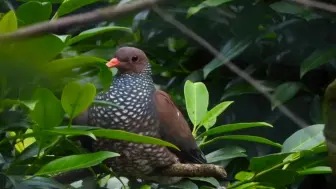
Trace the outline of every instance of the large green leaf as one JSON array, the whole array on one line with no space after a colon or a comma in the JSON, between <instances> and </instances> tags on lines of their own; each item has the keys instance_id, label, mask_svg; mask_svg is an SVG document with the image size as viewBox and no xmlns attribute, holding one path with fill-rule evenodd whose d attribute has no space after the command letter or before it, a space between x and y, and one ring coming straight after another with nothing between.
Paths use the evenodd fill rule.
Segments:
<instances>
[{"instance_id":1,"label":"large green leaf","mask_svg":"<svg viewBox=\"0 0 336 189\"><path fill-rule=\"evenodd\" d=\"M206 78L210 72L211 72L215 69L223 65L227 62L238 56L242 53L243 53L246 48L251 44L251 39L249 38L245 38L243 39L232 39L227 42L222 49L220 53L225 59L225 61L223 61L217 57L215 58L203 68L204 78Z\"/></svg>"},{"instance_id":2,"label":"large green leaf","mask_svg":"<svg viewBox=\"0 0 336 189\"><path fill-rule=\"evenodd\" d=\"M298 131L293 134L288 138L287 138L283 144L282 152L296 152L304 150L309 150L313 148L322 143L325 139L323 134L324 124L317 124L315 125L309 126Z\"/></svg>"},{"instance_id":3,"label":"large green leaf","mask_svg":"<svg viewBox=\"0 0 336 189\"><path fill-rule=\"evenodd\" d=\"M49 129L57 126L62 122L64 113L60 102L59 99L56 98L52 92L47 89L43 88L38 88L34 94L33 99L38 101L35 106L33 111L30 113L32 119L38 124L40 128L47 129Z\"/></svg>"},{"instance_id":4,"label":"large green leaf","mask_svg":"<svg viewBox=\"0 0 336 189\"><path fill-rule=\"evenodd\" d=\"M146 136L120 130L102 129L99 129L90 131L97 137L101 137L105 138L119 140L123 140L138 143L154 144L158 145L171 147L177 149L179 148L175 146L175 145L157 138Z\"/></svg>"},{"instance_id":5,"label":"large green leaf","mask_svg":"<svg viewBox=\"0 0 336 189\"><path fill-rule=\"evenodd\" d=\"M103 87L104 91L107 91L109 89L112 82L113 76L113 74L110 69L107 68L109 67L104 66L100 68L100 70L99 77Z\"/></svg>"},{"instance_id":6,"label":"large green leaf","mask_svg":"<svg viewBox=\"0 0 336 189\"><path fill-rule=\"evenodd\" d=\"M292 153L275 153L277 154L272 154L260 157L253 157L250 162L249 169L252 171L257 173L262 171L280 164L284 161L286 157Z\"/></svg>"},{"instance_id":7,"label":"large green leaf","mask_svg":"<svg viewBox=\"0 0 336 189\"><path fill-rule=\"evenodd\" d=\"M116 31L120 31L125 32L131 34L132 34L132 32L131 28L126 27L114 26L107 26L105 27L100 27L87 30L82 32L78 35L72 38L68 43L68 45L70 45L78 42L85 39L95 36L100 35L104 33ZM112 58L112 55L111 56Z\"/></svg>"},{"instance_id":8,"label":"large green leaf","mask_svg":"<svg viewBox=\"0 0 336 189\"><path fill-rule=\"evenodd\" d=\"M50 16L52 11L52 7L51 3L47 2L42 2L30 1L20 6L16 11L16 12L20 26L28 25L39 22L43 21L48 20Z\"/></svg>"},{"instance_id":9,"label":"large green leaf","mask_svg":"<svg viewBox=\"0 0 336 189\"><path fill-rule=\"evenodd\" d=\"M211 127L207 127L206 126L210 124L207 122L210 122L215 119L229 106L234 102L232 101L225 101L227 102L223 102L217 105L209 111L208 111L204 117L201 122L201 125L205 125L205 129L206 127L207 130Z\"/></svg>"},{"instance_id":10,"label":"large green leaf","mask_svg":"<svg viewBox=\"0 0 336 189\"><path fill-rule=\"evenodd\" d=\"M235 131L243 129L251 128L256 127L273 127L273 126L267 123L263 122L253 122L249 123L237 123L224 125L220 126L210 129L207 131L198 136L199 137L214 135L222 133Z\"/></svg>"},{"instance_id":11,"label":"large green leaf","mask_svg":"<svg viewBox=\"0 0 336 189\"><path fill-rule=\"evenodd\" d=\"M60 6L57 11L56 14L58 17L70 13L75 10L80 8L86 5L94 3L98 1L99 0L65 0Z\"/></svg>"},{"instance_id":12,"label":"large green leaf","mask_svg":"<svg viewBox=\"0 0 336 189\"><path fill-rule=\"evenodd\" d=\"M94 85L90 83L85 83L87 84L81 85L76 82L69 82L64 88L62 94L61 100L63 108L68 115L69 115L71 119L75 117L87 109L94 99L96 94L96 89Z\"/></svg>"},{"instance_id":13,"label":"large green leaf","mask_svg":"<svg viewBox=\"0 0 336 189\"><path fill-rule=\"evenodd\" d=\"M60 158L59 158L48 163L41 168L35 175L42 175L53 174L77 169L86 168L97 165L107 158L111 158L119 156L119 154L113 152L101 151L100 152L85 154L76 155L72 155Z\"/></svg>"},{"instance_id":14,"label":"large green leaf","mask_svg":"<svg viewBox=\"0 0 336 189\"><path fill-rule=\"evenodd\" d=\"M24 40L16 41L11 45L9 50L11 58L22 61L23 63L19 62L22 64L27 64L27 66L31 67L35 65L40 65L48 61L49 61L62 51L65 46L65 45L61 39L55 35L49 34L50 35L45 35L38 37L26 39ZM18 65L21 67L22 69L22 65Z\"/></svg>"},{"instance_id":15,"label":"large green leaf","mask_svg":"<svg viewBox=\"0 0 336 189\"><path fill-rule=\"evenodd\" d=\"M230 2L233 0L208 0L204 1L198 5L194 7L190 7L188 10L187 16L189 17L198 12L202 9L208 7L215 7L221 5L221 4Z\"/></svg>"},{"instance_id":16,"label":"large green leaf","mask_svg":"<svg viewBox=\"0 0 336 189\"><path fill-rule=\"evenodd\" d=\"M226 135L228 136L223 136L217 137L206 142L200 145L204 146L217 141L222 140L238 140L254 142L265 144L266 144L277 147L281 148L282 146L281 144L277 143L274 142L265 138L257 136L243 135Z\"/></svg>"},{"instance_id":17,"label":"large green leaf","mask_svg":"<svg viewBox=\"0 0 336 189\"><path fill-rule=\"evenodd\" d=\"M60 129L60 128L49 130L45 130L44 132L55 134L62 135L67 135L74 136L85 135L90 137L96 140L96 138L93 133L92 133L89 131L87 131L79 129L74 129L73 127L71 128L66 128Z\"/></svg>"},{"instance_id":18,"label":"large green leaf","mask_svg":"<svg viewBox=\"0 0 336 189\"><path fill-rule=\"evenodd\" d=\"M17 19L14 11L12 10L10 11L3 16L0 21L0 34L3 33L12 32L16 30L17 28Z\"/></svg>"},{"instance_id":19,"label":"large green leaf","mask_svg":"<svg viewBox=\"0 0 336 189\"><path fill-rule=\"evenodd\" d=\"M206 115L209 102L209 94L206 87L203 83L199 82L193 83L192 82L188 80L185 84L184 89L184 94L186 103L187 111L189 117L194 126L197 126L201 121L205 115Z\"/></svg>"},{"instance_id":20,"label":"large green leaf","mask_svg":"<svg viewBox=\"0 0 336 189\"><path fill-rule=\"evenodd\" d=\"M238 157L247 157L246 153L245 155L246 150L238 146L228 146L228 147L217 150L210 153L205 156L208 163L211 163L225 160L232 159Z\"/></svg>"},{"instance_id":21,"label":"large green leaf","mask_svg":"<svg viewBox=\"0 0 336 189\"><path fill-rule=\"evenodd\" d=\"M329 48L325 49L319 49L313 52L310 56L305 59L300 68L300 76L302 77L308 72L322 65L327 63L332 59L336 58L336 48Z\"/></svg>"},{"instance_id":22,"label":"large green leaf","mask_svg":"<svg viewBox=\"0 0 336 189\"><path fill-rule=\"evenodd\" d=\"M98 64L105 65L102 63L106 63L107 61L103 59L95 57L87 56L74 56L76 57L71 57L67 58L57 59L50 62L46 65L46 70L53 73L54 72L60 73L68 71L70 71L74 68L85 66L97 65Z\"/></svg>"},{"instance_id":23,"label":"large green leaf","mask_svg":"<svg viewBox=\"0 0 336 189\"><path fill-rule=\"evenodd\" d=\"M276 107L285 102L289 100L295 96L301 88L302 86L300 83L296 82L287 82L278 86L275 90L273 96L278 101L272 104L272 109L276 108Z\"/></svg>"}]
</instances>

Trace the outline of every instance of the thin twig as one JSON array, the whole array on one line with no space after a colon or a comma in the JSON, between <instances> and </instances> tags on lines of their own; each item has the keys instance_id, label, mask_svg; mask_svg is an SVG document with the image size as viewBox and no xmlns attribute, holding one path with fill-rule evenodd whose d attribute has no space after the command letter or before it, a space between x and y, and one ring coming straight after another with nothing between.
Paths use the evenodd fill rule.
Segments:
<instances>
[{"instance_id":1,"label":"thin twig","mask_svg":"<svg viewBox=\"0 0 336 189\"><path fill-rule=\"evenodd\" d=\"M73 15L60 18L60 19L43 22L29 26L19 29L14 32L6 33L0 35L0 41L18 40L42 35L48 33L57 32L59 29L72 27L76 26L85 25L111 19L133 12L145 9L150 8L157 3L158 3L164 0L140 0L134 2L125 4L118 6L111 6L104 8L94 10L90 12Z\"/></svg>"},{"instance_id":2,"label":"thin twig","mask_svg":"<svg viewBox=\"0 0 336 189\"><path fill-rule=\"evenodd\" d=\"M225 62L227 63L223 64L228 67L231 71L235 73L242 78L252 85L254 87L262 94L273 103L280 104L278 107L283 113L284 114L291 119L291 120L302 128L306 127L308 124L303 120L290 111L289 109L279 103L277 99L276 99L270 94L266 91L265 92L265 87L249 75L229 61L217 50L209 43L204 39L175 19L171 16L163 12L163 10L156 6L153 6L153 10L162 18L166 21L173 25L180 30L180 31L188 36L197 42L201 45L220 60L220 61Z\"/></svg>"}]
</instances>

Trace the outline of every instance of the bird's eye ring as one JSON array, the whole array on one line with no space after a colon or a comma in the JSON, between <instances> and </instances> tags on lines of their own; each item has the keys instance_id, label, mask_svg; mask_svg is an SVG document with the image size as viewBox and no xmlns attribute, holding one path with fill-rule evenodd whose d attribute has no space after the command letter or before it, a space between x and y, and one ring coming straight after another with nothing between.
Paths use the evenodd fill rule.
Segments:
<instances>
[{"instance_id":1,"label":"bird's eye ring","mask_svg":"<svg viewBox=\"0 0 336 189\"><path fill-rule=\"evenodd\" d=\"M132 62L136 62L138 59L138 57L137 56L133 56L131 59Z\"/></svg>"}]
</instances>

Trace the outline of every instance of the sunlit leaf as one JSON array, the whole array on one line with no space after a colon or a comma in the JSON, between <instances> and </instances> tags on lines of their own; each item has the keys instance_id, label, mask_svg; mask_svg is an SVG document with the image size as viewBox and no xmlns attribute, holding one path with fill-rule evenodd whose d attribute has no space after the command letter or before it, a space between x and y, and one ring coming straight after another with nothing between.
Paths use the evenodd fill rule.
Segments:
<instances>
[{"instance_id":1,"label":"sunlit leaf","mask_svg":"<svg viewBox=\"0 0 336 189\"><path fill-rule=\"evenodd\" d=\"M38 101L35 106L33 111L30 114L33 120L38 124L40 128L47 129L52 128L57 126L62 122L64 113L59 99L57 99L53 93L47 89L43 88L38 88L34 94L33 99Z\"/></svg>"},{"instance_id":2,"label":"sunlit leaf","mask_svg":"<svg viewBox=\"0 0 336 189\"><path fill-rule=\"evenodd\" d=\"M203 83L199 82L193 83L192 82L188 80L185 84L184 89L184 93L186 104L188 115L190 119L194 126L197 126L205 115L207 111L209 100L209 94L206 87Z\"/></svg>"},{"instance_id":3,"label":"sunlit leaf","mask_svg":"<svg viewBox=\"0 0 336 189\"><path fill-rule=\"evenodd\" d=\"M208 111L204 117L201 122L201 125L206 124L208 124L208 122L213 120L217 118L225 109L233 103L233 101L225 101L227 102L223 102L217 105L209 111ZM208 129L211 127L206 127L206 129Z\"/></svg>"},{"instance_id":4,"label":"sunlit leaf","mask_svg":"<svg viewBox=\"0 0 336 189\"><path fill-rule=\"evenodd\" d=\"M14 11L12 10L8 12L1 18L0 23L0 34L3 33L12 32L16 30L17 28L17 19Z\"/></svg>"},{"instance_id":5,"label":"sunlit leaf","mask_svg":"<svg viewBox=\"0 0 336 189\"><path fill-rule=\"evenodd\" d=\"M43 166L35 175L45 175L58 173L66 171L78 169L82 168L86 168L97 165L107 158L111 158L119 156L119 154L113 152L101 151L99 152L86 154L74 155L66 156L52 161Z\"/></svg>"},{"instance_id":6,"label":"sunlit leaf","mask_svg":"<svg viewBox=\"0 0 336 189\"><path fill-rule=\"evenodd\" d=\"M238 172L235 176L235 180L236 179L241 181L250 180L255 176L255 173L252 172L240 171L242 172Z\"/></svg>"},{"instance_id":7,"label":"sunlit leaf","mask_svg":"<svg viewBox=\"0 0 336 189\"><path fill-rule=\"evenodd\" d=\"M61 100L63 108L68 115L72 118L76 117L78 115L87 109L94 99L96 94L96 89L94 85L90 83L85 83L87 84L81 85L76 82L69 82L64 88L62 94Z\"/></svg>"},{"instance_id":8,"label":"sunlit leaf","mask_svg":"<svg viewBox=\"0 0 336 189\"><path fill-rule=\"evenodd\" d=\"M323 134L324 124L316 124L299 130L286 139L284 143L283 144L282 152L297 152L303 150L309 150L315 147L325 140L325 138Z\"/></svg>"}]
</instances>

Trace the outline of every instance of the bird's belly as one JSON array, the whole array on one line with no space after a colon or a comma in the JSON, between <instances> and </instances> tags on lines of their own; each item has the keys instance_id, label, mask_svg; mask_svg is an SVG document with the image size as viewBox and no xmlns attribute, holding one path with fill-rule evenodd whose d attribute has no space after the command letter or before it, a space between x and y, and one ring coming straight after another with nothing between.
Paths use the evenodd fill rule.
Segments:
<instances>
[{"instance_id":1,"label":"bird's belly","mask_svg":"<svg viewBox=\"0 0 336 189\"><path fill-rule=\"evenodd\" d=\"M105 161L105 163L120 175L137 177L140 178L145 175L149 174L159 167L164 167L172 164L178 162L178 158L165 147L156 145L136 143L124 141L99 138L93 145L93 149L96 151L112 151L120 154L120 156L115 158L111 158ZM159 138L159 122L155 115L148 105L146 106L140 103L132 109L121 103L120 108L110 107L93 107L91 113L91 125L102 127L108 129L116 129L153 137Z\"/></svg>"},{"instance_id":2,"label":"bird's belly","mask_svg":"<svg viewBox=\"0 0 336 189\"><path fill-rule=\"evenodd\" d=\"M145 175L152 173L156 168L168 166L174 163L177 163L178 161L177 157L170 152L166 147L156 145L148 144L135 143L131 142L110 140L106 139L99 139L94 145L96 151L111 151L119 153L120 155L119 157L107 159L105 162L113 171L117 173L121 176L131 176L140 178Z\"/></svg>"}]
</instances>

